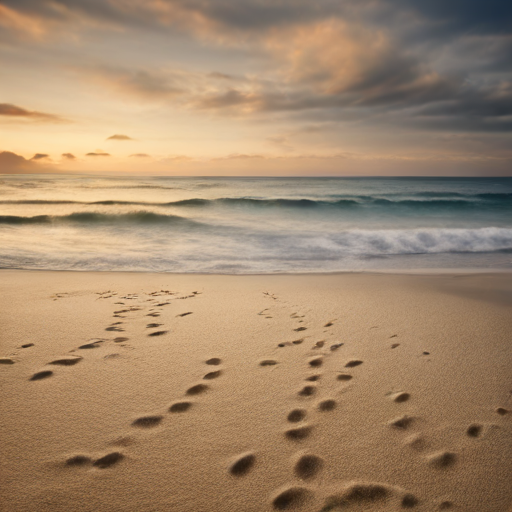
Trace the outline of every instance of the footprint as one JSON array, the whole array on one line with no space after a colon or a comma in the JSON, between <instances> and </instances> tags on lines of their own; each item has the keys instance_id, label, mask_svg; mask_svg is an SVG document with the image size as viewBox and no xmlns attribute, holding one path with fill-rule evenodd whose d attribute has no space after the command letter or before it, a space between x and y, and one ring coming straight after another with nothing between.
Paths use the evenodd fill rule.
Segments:
<instances>
[{"instance_id":1,"label":"footprint","mask_svg":"<svg viewBox=\"0 0 512 512\"><path fill-rule=\"evenodd\" d=\"M112 353L104 356L104 359L116 359L122 357L121 354L117 353Z\"/></svg>"},{"instance_id":2,"label":"footprint","mask_svg":"<svg viewBox=\"0 0 512 512\"><path fill-rule=\"evenodd\" d=\"M332 399L328 399L321 401L318 405L318 410L322 412L332 411L336 406L336 401Z\"/></svg>"},{"instance_id":3,"label":"footprint","mask_svg":"<svg viewBox=\"0 0 512 512\"><path fill-rule=\"evenodd\" d=\"M406 429L411 425L414 420L412 417L406 415L391 421L390 424L392 427L400 429Z\"/></svg>"},{"instance_id":4,"label":"footprint","mask_svg":"<svg viewBox=\"0 0 512 512\"><path fill-rule=\"evenodd\" d=\"M496 409L496 413L497 413L502 416L503 416L509 413L509 411L507 409L500 407Z\"/></svg>"},{"instance_id":5,"label":"footprint","mask_svg":"<svg viewBox=\"0 0 512 512\"><path fill-rule=\"evenodd\" d=\"M221 375L222 371L220 370L216 371L210 372L205 375L204 375L203 379L209 380L217 378Z\"/></svg>"},{"instance_id":6,"label":"footprint","mask_svg":"<svg viewBox=\"0 0 512 512\"><path fill-rule=\"evenodd\" d=\"M15 361L13 359L7 358L0 358L0 364L7 364L12 365L10 364L15 364Z\"/></svg>"},{"instance_id":7,"label":"footprint","mask_svg":"<svg viewBox=\"0 0 512 512\"><path fill-rule=\"evenodd\" d=\"M205 364L210 365L220 365L222 361L218 358L211 358L205 362L207 363Z\"/></svg>"},{"instance_id":8,"label":"footprint","mask_svg":"<svg viewBox=\"0 0 512 512\"><path fill-rule=\"evenodd\" d=\"M197 395L205 392L210 388L205 384L197 384L188 389L186 392L187 395Z\"/></svg>"},{"instance_id":9,"label":"footprint","mask_svg":"<svg viewBox=\"0 0 512 512\"><path fill-rule=\"evenodd\" d=\"M412 494L409 493L404 496L403 497L401 503L402 508L414 508L419 502L419 500Z\"/></svg>"},{"instance_id":10,"label":"footprint","mask_svg":"<svg viewBox=\"0 0 512 512\"><path fill-rule=\"evenodd\" d=\"M125 337L117 337L113 340L115 343L119 343L124 342L129 340L129 338Z\"/></svg>"},{"instance_id":11,"label":"footprint","mask_svg":"<svg viewBox=\"0 0 512 512\"><path fill-rule=\"evenodd\" d=\"M66 466L70 466L74 467L79 466L79 467L87 465L91 463L91 458L83 455L78 455L71 457L66 460Z\"/></svg>"},{"instance_id":12,"label":"footprint","mask_svg":"<svg viewBox=\"0 0 512 512\"><path fill-rule=\"evenodd\" d=\"M317 357L308 361L309 365L313 367L318 367L322 366L323 362L323 360L321 357Z\"/></svg>"},{"instance_id":13,"label":"footprint","mask_svg":"<svg viewBox=\"0 0 512 512\"><path fill-rule=\"evenodd\" d=\"M82 345L77 348L81 349L90 349L99 348L99 343L102 343L100 342L92 342L94 343L90 343Z\"/></svg>"},{"instance_id":14,"label":"footprint","mask_svg":"<svg viewBox=\"0 0 512 512\"><path fill-rule=\"evenodd\" d=\"M305 479L311 479L320 471L323 466L323 461L320 457L313 455L302 455L295 465L294 470L295 474L300 478Z\"/></svg>"},{"instance_id":15,"label":"footprint","mask_svg":"<svg viewBox=\"0 0 512 512\"><path fill-rule=\"evenodd\" d=\"M346 367L350 368L358 366L362 364L364 362L360 360L352 360L348 362L347 362L345 366Z\"/></svg>"},{"instance_id":16,"label":"footprint","mask_svg":"<svg viewBox=\"0 0 512 512\"><path fill-rule=\"evenodd\" d=\"M308 381L315 382L321 379L321 375L313 375L308 377L304 380Z\"/></svg>"},{"instance_id":17,"label":"footprint","mask_svg":"<svg viewBox=\"0 0 512 512\"><path fill-rule=\"evenodd\" d=\"M81 356L76 358L64 358L53 361L47 364L58 365L67 366L71 366L76 364L82 360Z\"/></svg>"},{"instance_id":18,"label":"footprint","mask_svg":"<svg viewBox=\"0 0 512 512\"><path fill-rule=\"evenodd\" d=\"M152 337L165 335L166 334L169 332L165 330L161 331L156 331L148 334L148 336Z\"/></svg>"},{"instance_id":19,"label":"footprint","mask_svg":"<svg viewBox=\"0 0 512 512\"><path fill-rule=\"evenodd\" d=\"M260 366L272 366L277 364L277 361L273 360L264 360L259 363Z\"/></svg>"},{"instance_id":20,"label":"footprint","mask_svg":"<svg viewBox=\"0 0 512 512\"><path fill-rule=\"evenodd\" d=\"M293 344L298 345L303 343L304 339L299 339L292 341Z\"/></svg>"},{"instance_id":21,"label":"footprint","mask_svg":"<svg viewBox=\"0 0 512 512\"><path fill-rule=\"evenodd\" d=\"M101 469L108 468L124 459L124 455L119 452L114 452L98 459L92 464Z\"/></svg>"},{"instance_id":22,"label":"footprint","mask_svg":"<svg viewBox=\"0 0 512 512\"><path fill-rule=\"evenodd\" d=\"M163 417L164 416L156 415L154 416L147 416L139 418L132 422L132 426L142 428L151 428L156 426L162 421Z\"/></svg>"},{"instance_id":23,"label":"footprint","mask_svg":"<svg viewBox=\"0 0 512 512\"><path fill-rule=\"evenodd\" d=\"M345 344L343 343L337 343L339 344L334 344L330 346L330 350L333 351L337 350L339 348Z\"/></svg>"},{"instance_id":24,"label":"footprint","mask_svg":"<svg viewBox=\"0 0 512 512\"><path fill-rule=\"evenodd\" d=\"M329 327L333 325L333 321L332 323L331 321L327 323L323 326L325 327Z\"/></svg>"},{"instance_id":25,"label":"footprint","mask_svg":"<svg viewBox=\"0 0 512 512\"><path fill-rule=\"evenodd\" d=\"M290 487L285 490L281 492L273 499L272 504L275 510L295 510L299 507L303 506L311 495L311 491L301 487Z\"/></svg>"},{"instance_id":26,"label":"footprint","mask_svg":"<svg viewBox=\"0 0 512 512\"><path fill-rule=\"evenodd\" d=\"M192 314L192 312L187 312L177 315L177 317L182 317Z\"/></svg>"},{"instance_id":27,"label":"footprint","mask_svg":"<svg viewBox=\"0 0 512 512\"><path fill-rule=\"evenodd\" d=\"M293 440L302 440L307 438L311 434L312 428L311 426L303 426L296 428L290 429L285 432L285 435L288 439Z\"/></svg>"},{"instance_id":28,"label":"footprint","mask_svg":"<svg viewBox=\"0 0 512 512\"><path fill-rule=\"evenodd\" d=\"M299 332L307 330L307 328L302 326L301 327L295 328L294 331Z\"/></svg>"},{"instance_id":29,"label":"footprint","mask_svg":"<svg viewBox=\"0 0 512 512\"><path fill-rule=\"evenodd\" d=\"M306 410L302 409L294 409L288 414L287 419L290 422L294 423L302 421L306 416Z\"/></svg>"},{"instance_id":30,"label":"footprint","mask_svg":"<svg viewBox=\"0 0 512 512\"><path fill-rule=\"evenodd\" d=\"M186 412L192 406L192 402L178 402L170 406L169 411L169 412L174 413L179 413Z\"/></svg>"},{"instance_id":31,"label":"footprint","mask_svg":"<svg viewBox=\"0 0 512 512\"><path fill-rule=\"evenodd\" d=\"M422 451L426 449L427 447L427 442L424 437L423 437L419 434L418 434L410 436L406 441L405 444L411 448L417 451Z\"/></svg>"},{"instance_id":32,"label":"footprint","mask_svg":"<svg viewBox=\"0 0 512 512\"><path fill-rule=\"evenodd\" d=\"M122 436L109 443L110 445L115 446L120 446L125 447L130 446L136 443L136 442L132 437L128 436Z\"/></svg>"},{"instance_id":33,"label":"footprint","mask_svg":"<svg viewBox=\"0 0 512 512\"><path fill-rule=\"evenodd\" d=\"M393 349L397 348L400 344L399 343L395 343L391 345L391 349Z\"/></svg>"},{"instance_id":34,"label":"footprint","mask_svg":"<svg viewBox=\"0 0 512 512\"><path fill-rule=\"evenodd\" d=\"M410 395L409 393L401 392L393 395L393 401L397 403L402 403L407 401L410 399Z\"/></svg>"},{"instance_id":35,"label":"footprint","mask_svg":"<svg viewBox=\"0 0 512 512\"><path fill-rule=\"evenodd\" d=\"M34 343L29 343L22 345L21 348L28 348L34 346Z\"/></svg>"},{"instance_id":36,"label":"footprint","mask_svg":"<svg viewBox=\"0 0 512 512\"><path fill-rule=\"evenodd\" d=\"M232 475L237 476L242 476L247 474L251 469L254 465L256 459L255 455L251 453L248 453L241 456L230 466L229 471Z\"/></svg>"},{"instance_id":37,"label":"footprint","mask_svg":"<svg viewBox=\"0 0 512 512\"><path fill-rule=\"evenodd\" d=\"M466 431L466 433L469 437L473 437L475 438L480 436L482 431L482 426L477 424L471 424Z\"/></svg>"},{"instance_id":38,"label":"footprint","mask_svg":"<svg viewBox=\"0 0 512 512\"><path fill-rule=\"evenodd\" d=\"M155 328L159 327L164 324L158 323L150 323L146 325L146 328Z\"/></svg>"},{"instance_id":39,"label":"footprint","mask_svg":"<svg viewBox=\"0 0 512 512\"><path fill-rule=\"evenodd\" d=\"M434 467L439 468L446 468L453 465L456 461L456 455L455 453L444 451L446 452L441 452L435 453L431 455L427 458L429 463Z\"/></svg>"},{"instance_id":40,"label":"footprint","mask_svg":"<svg viewBox=\"0 0 512 512\"><path fill-rule=\"evenodd\" d=\"M337 380L342 381L348 381L352 379L353 377L352 375L348 374L344 374L342 373L337 375Z\"/></svg>"},{"instance_id":41,"label":"footprint","mask_svg":"<svg viewBox=\"0 0 512 512\"><path fill-rule=\"evenodd\" d=\"M49 377L53 375L53 371L45 370L47 371L43 371L35 373L29 380L32 381L41 380Z\"/></svg>"},{"instance_id":42,"label":"footprint","mask_svg":"<svg viewBox=\"0 0 512 512\"><path fill-rule=\"evenodd\" d=\"M322 341L320 341L316 342L314 347L312 348L316 349L321 348L324 346L325 342L323 339Z\"/></svg>"},{"instance_id":43,"label":"footprint","mask_svg":"<svg viewBox=\"0 0 512 512\"><path fill-rule=\"evenodd\" d=\"M155 317L155 318L160 316L160 313L156 313L157 312L153 313L150 313L145 316L151 317Z\"/></svg>"},{"instance_id":44,"label":"footprint","mask_svg":"<svg viewBox=\"0 0 512 512\"><path fill-rule=\"evenodd\" d=\"M449 501L443 501L439 506L439 510L448 510L453 508L453 503Z\"/></svg>"},{"instance_id":45,"label":"footprint","mask_svg":"<svg viewBox=\"0 0 512 512\"><path fill-rule=\"evenodd\" d=\"M340 497L335 498L338 506L350 505L352 503L360 503L371 502L369 503L380 501L387 499L390 494L390 490L385 486L380 484L366 483L362 483L358 484L354 484L347 489Z\"/></svg>"},{"instance_id":46,"label":"footprint","mask_svg":"<svg viewBox=\"0 0 512 512\"><path fill-rule=\"evenodd\" d=\"M421 354L426 355L430 355L430 352L426 351L422 351L424 352Z\"/></svg>"},{"instance_id":47,"label":"footprint","mask_svg":"<svg viewBox=\"0 0 512 512\"><path fill-rule=\"evenodd\" d=\"M307 396L307 397L311 396L316 392L316 388L315 386L307 385L308 386L304 386L298 393L299 396Z\"/></svg>"}]
</instances>

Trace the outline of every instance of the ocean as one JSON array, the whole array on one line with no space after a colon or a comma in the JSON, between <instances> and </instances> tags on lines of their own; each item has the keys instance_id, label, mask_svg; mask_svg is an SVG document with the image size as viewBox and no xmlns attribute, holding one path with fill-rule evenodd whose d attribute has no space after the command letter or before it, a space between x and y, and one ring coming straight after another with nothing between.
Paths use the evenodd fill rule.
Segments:
<instances>
[{"instance_id":1,"label":"ocean","mask_svg":"<svg viewBox=\"0 0 512 512\"><path fill-rule=\"evenodd\" d=\"M0 179L0 268L95 271L144 271L194 273L288 273L407 269L512 269L512 178L227 178L58 176L54 175L2 175Z\"/></svg>"}]
</instances>

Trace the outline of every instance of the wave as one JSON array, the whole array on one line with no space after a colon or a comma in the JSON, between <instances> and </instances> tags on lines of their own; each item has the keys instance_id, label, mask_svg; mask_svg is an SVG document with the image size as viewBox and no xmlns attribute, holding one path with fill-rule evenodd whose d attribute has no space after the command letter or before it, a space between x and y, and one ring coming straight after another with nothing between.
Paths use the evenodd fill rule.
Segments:
<instances>
[{"instance_id":1,"label":"wave","mask_svg":"<svg viewBox=\"0 0 512 512\"><path fill-rule=\"evenodd\" d=\"M227 197L211 199L194 198L165 202L118 200L83 201L67 200L0 200L0 204L25 205L68 205L105 206L137 206L160 207L205 207L214 205L268 207L307 208L345 208L367 206L420 208L462 208L485 207L512 207L512 193L487 193L473 194L425 192L413 194L385 194L381 196L375 195L350 195L336 196L332 199L290 198Z\"/></svg>"},{"instance_id":2,"label":"wave","mask_svg":"<svg viewBox=\"0 0 512 512\"><path fill-rule=\"evenodd\" d=\"M512 229L508 228L487 227L474 229L454 228L434 228L390 230L353 230L341 232L331 236L331 240L347 254L371 256L379 256L415 254L452 253L468 253L499 252L512 250Z\"/></svg>"},{"instance_id":3,"label":"wave","mask_svg":"<svg viewBox=\"0 0 512 512\"><path fill-rule=\"evenodd\" d=\"M197 222L180 216L172 215L164 215L146 211L139 211L122 214L107 214L95 212L77 212L67 215L56 216L50 215L24 216L6 215L0 216L0 224L16 225L37 224L70 223L85 224L110 223L127 223L144 224L165 223L200 224Z\"/></svg>"}]
</instances>

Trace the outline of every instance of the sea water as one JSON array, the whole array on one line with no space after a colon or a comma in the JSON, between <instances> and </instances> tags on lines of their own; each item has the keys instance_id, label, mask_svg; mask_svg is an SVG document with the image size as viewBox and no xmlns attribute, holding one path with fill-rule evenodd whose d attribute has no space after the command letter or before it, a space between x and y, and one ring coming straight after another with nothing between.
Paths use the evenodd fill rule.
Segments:
<instances>
[{"instance_id":1,"label":"sea water","mask_svg":"<svg viewBox=\"0 0 512 512\"><path fill-rule=\"evenodd\" d=\"M69 270L231 273L323 272L382 269L512 269L512 178L248 178L122 177L34 175L2 175L0 179L0 268Z\"/></svg>"}]
</instances>

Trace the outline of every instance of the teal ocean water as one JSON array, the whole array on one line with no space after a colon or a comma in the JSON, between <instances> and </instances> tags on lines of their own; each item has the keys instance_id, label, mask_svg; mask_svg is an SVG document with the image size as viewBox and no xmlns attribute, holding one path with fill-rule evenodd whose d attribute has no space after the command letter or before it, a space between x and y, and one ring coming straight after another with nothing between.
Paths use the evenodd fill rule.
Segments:
<instances>
[{"instance_id":1,"label":"teal ocean water","mask_svg":"<svg viewBox=\"0 0 512 512\"><path fill-rule=\"evenodd\" d=\"M0 268L228 273L326 272L351 270L441 268L512 269L512 178L231 178L107 177L37 175L0 177Z\"/></svg>"}]
</instances>

